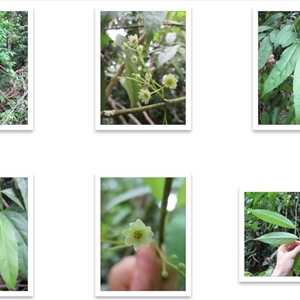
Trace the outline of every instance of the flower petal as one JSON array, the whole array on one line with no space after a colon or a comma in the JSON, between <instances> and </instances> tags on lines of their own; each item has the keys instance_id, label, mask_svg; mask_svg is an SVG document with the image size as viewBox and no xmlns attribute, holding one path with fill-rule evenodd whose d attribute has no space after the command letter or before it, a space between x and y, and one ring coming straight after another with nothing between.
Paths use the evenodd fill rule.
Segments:
<instances>
[{"instance_id":1,"label":"flower petal","mask_svg":"<svg viewBox=\"0 0 300 300\"><path fill-rule=\"evenodd\" d=\"M124 229L126 230L122 230L122 233L125 237L130 236L131 232L129 229Z\"/></svg>"},{"instance_id":2,"label":"flower petal","mask_svg":"<svg viewBox=\"0 0 300 300\"><path fill-rule=\"evenodd\" d=\"M145 225L140 219L137 219L135 223L138 227L138 228L142 228L146 226Z\"/></svg>"}]
</instances>

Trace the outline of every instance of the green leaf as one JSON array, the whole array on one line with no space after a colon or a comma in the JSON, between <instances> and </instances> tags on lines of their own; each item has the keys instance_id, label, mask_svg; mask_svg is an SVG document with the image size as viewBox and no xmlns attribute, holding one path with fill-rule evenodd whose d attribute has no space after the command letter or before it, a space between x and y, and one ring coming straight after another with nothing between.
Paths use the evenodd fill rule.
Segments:
<instances>
[{"instance_id":1,"label":"green leaf","mask_svg":"<svg viewBox=\"0 0 300 300\"><path fill-rule=\"evenodd\" d=\"M275 107L272 114L271 120L272 124L278 124L280 112L280 107Z\"/></svg>"},{"instance_id":2,"label":"green leaf","mask_svg":"<svg viewBox=\"0 0 300 300\"><path fill-rule=\"evenodd\" d=\"M124 83L123 85L126 90L130 100L131 108L136 107L139 100L138 98L138 94L141 88L137 82L133 80L126 78ZM131 60L132 55L135 55L135 51L128 49L124 51L126 55L125 62L125 76L127 77L131 77L132 79L132 74L138 74L140 73L138 69L136 64L134 64Z\"/></svg>"},{"instance_id":3,"label":"green leaf","mask_svg":"<svg viewBox=\"0 0 300 300\"><path fill-rule=\"evenodd\" d=\"M105 75L104 66L103 62L101 60L101 73L100 77L101 89L101 100L100 98L101 104L101 110L102 112L105 108L106 102L106 87L107 87L106 83L106 79Z\"/></svg>"},{"instance_id":4,"label":"green leaf","mask_svg":"<svg viewBox=\"0 0 300 300\"><path fill-rule=\"evenodd\" d=\"M262 96L263 98L263 96L277 87L294 71L295 65L299 57L300 53L300 44L293 44L284 50L279 61L276 64L274 68L273 68L264 85Z\"/></svg>"},{"instance_id":5,"label":"green leaf","mask_svg":"<svg viewBox=\"0 0 300 300\"><path fill-rule=\"evenodd\" d=\"M261 26L259 26L258 29L258 33L272 29L274 29L272 27L263 25Z\"/></svg>"},{"instance_id":6,"label":"green leaf","mask_svg":"<svg viewBox=\"0 0 300 300\"><path fill-rule=\"evenodd\" d=\"M280 226L284 228L289 228L294 229L296 228L294 224L288 219L284 216L276 212L275 212L268 210L258 209L254 209L256 210L250 210L251 213L262 220L268 222L268 223Z\"/></svg>"},{"instance_id":7,"label":"green leaf","mask_svg":"<svg viewBox=\"0 0 300 300\"><path fill-rule=\"evenodd\" d=\"M175 46L167 47L163 50L163 51L159 53L158 58L158 62L157 67L159 67L166 63L167 62L175 56L180 46L181 45L173 45Z\"/></svg>"},{"instance_id":8,"label":"green leaf","mask_svg":"<svg viewBox=\"0 0 300 300\"><path fill-rule=\"evenodd\" d=\"M143 11L144 28L146 35L146 47L145 49L147 50L154 35L160 28L164 21L166 16L167 12L163 11Z\"/></svg>"},{"instance_id":9,"label":"green leaf","mask_svg":"<svg viewBox=\"0 0 300 300\"><path fill-rule=\"evenodd\" d=\"M185 205L186 201L186 178L183 178L183 182L179 190L178 191L178 201L176 205L178 207L183 206L181 205Z\"/></svg>"},{"instance_id":10,"label":"green leaf","mask_svg":"<svg viewBox=\"0 0 300 300\"><path fill-rule=\"evenodd\" d=\"M267 33L259 33L258 36L258 40L260 41L265 37L267 36Z\"/></svg>"},{"instance_id":11,"label":"green leaf","mask_svg":"<svg viewBox=\"0 0 300 300\"><path fill-rule=\"evenodd\" d=\"M110 40L111 42L111 39L107 34L103 33L101 35L101 48L105 46Z\"/></svg>"},{"instance_id":12,"label":"green leaf","mask_svg":"<svg viewBox=\"0 0 300 300\"><path fill-rule=\"evenodd\" d=\"M28 205L28 178L21 178L15 177L17 178L14 178L17 185L21 193L22 198L23 206L25 206L25 210L27 211Z\"/></svg>"},{"instance_id":13,"label":"green leaf","mask_svg":"<svg viewBox=\"0 0 300 300\"><path fill-rule=\"evenodd\" d=\"M289 93L293 93L293 89L288 83L284 82L279 86L280 89L285 91Z\"/></svg>"},{"instance_id":14,"label":"green leaf","mask_svg":"<svg viewBox=\"0 0 300 300\"><path fill-rule=\"evenodd\" d=\"M269 58L271 53L272 53L272 44L271 44L269 36L267 36L262 40L261 45L259 49L258 56L258 70L259 70L265 65Z\"/></svg>"},{"instance_id":15,"label":"green leaf","mask_svg":"<svg viewBox=\"0 0 300 300\"><path fill-rule=\"evenodd\" d=\"M116 197L115 197L109 202L104 205L103 209L104 213L107 212L108 212L116 205L126 201L130 200L134 198L140 197L151 193L151 189L149 187L145 186L140 186L142 187L137 187L134 189L130 189L120 194Z\"/></svg>"},{"instance_id":16,"label":"green leaf","mask_svg":"<svg viewBox=\"0 0 300 300\"><path fill-rule=\"evenodd\" d=\"M274 44L275 50L279 45L283 45L282 44L286 39L287 34L292 30L292 25L286 25L282 27L282 28L277 35L276 39L275 40Z\"/></svg>"},{"instance_id":17,"label":"green leaf","mask_svg":"<svg viewBox=\"0 0 300 300\"><path fill-rule=\"evenodd\" d=\"M164 178L144 178L143 181L148 185L149 185L154 196L157 201L162 201L164 188L166 179Z\"/></svg>"},{"instance_id":18,"label":"green leaf","mask_svg":"<svg viewBox=\"0 0 300 300\"><path fill-rule=\"evenodd\" d=\"M16 281L18 274L18 246L14 230L10 223L4 214L0 212L0 269L0 273L2 277L11 290L15 290Z\"/></svg>"},{"instance_id":19,"label":"green leaf","mask_svg":"<svg viewBox=\"0 0 300 300\"><path fill-rule=\"evenodd\" d=\"M104 29L107 24L113 20L121 16L127 12L125 11L101 11L101 31L103 32Z\"/></svg>"},{"instance_id":20,"label":"green leaf","mask_svg":"<svg viewBox=\"0 0 300 300\"><path fill-rule=\"evenodd\" d=\"M163 23L165 19L166 15L167 12L163 11L143 11L144 28L147 35L148 34L153 34L160 28Z\"/></svg>"},{"instance_id":21,"label":"green leaf","mask_svg":"<svg viewBox=\"0 0 300 300\"><path fill-rule=\"evenodd\" d=\"M127 92L130 102L132 108L137 106L138 100L139 102L138 96L138 92L139 92L141 88L137 82L133 80L125 78L124 79L123 85ZM134 51L130 49L127 49L124 51L126 56L124 61L125 65L125 76L127 77L131 77L132 79L132 73L139 74L140 72L138 69L137 64L134 64L131 60L132 55L137 55ZM123 43L127 42L127 38L124 37L120 35L117 35L115 42L117 46L122 47Z\"/></svg>"},{"instance_id":22,"label":"green leaf","mask_svg":"<svg viewBox=\"0 0 300 300\"><path fill-rule=\"evenodd\" d=\"M9 189L2 190L3 195L4 194L17 204L22 208L25 209L23 202L22 204L22 199L20 199L20 195L18 195L16 190L12 188L7 188Z\"/></svg>"},{"instance_id":23,"label":"green leaf","mask_svg":"<svg viewBox=\"0 0 300 300\"><path fill-rule=\"evenodd\" d=\"M287 244L292 242L298 239L299 238L295 235L290 233L284 232L273 232L264 235L258 238L254 239L268 244L272 244L276 245Z\"/></svg>"},{"instance_id":24,"label":"green leaf","mask_svg":"<svg viewBox=\"0 0 300 300\"><path fill-rule=\"evenodd\" d=\"M285 121L284 119L284 124L291 124L293 120L295 117L295 113L294 106L291 106L290 110L289 111L286 116Z\"/></svg>"},{"instance_id":25,"label":"green leaf","mask_svg":"<svg viewBox=\"0 0 300 300\"><path fill-rule=\"evenodd\" d=\"M278 29L274 29L270 34L270 39L271 43L274 43L279 32L279 30Z\"/></svg>"},{"instance_id":26,"label":"green leaf","mask_svg":"<svg viewBox=\"0 0 300 300\"><path fill-rule=\"evenodd\" d=\"M296 124L300 124L300 55L297 61L294 73L293 85L294 101L294 105L296 121Z\"/></svg>"},{"instance_id":27,"label":"green leaf","mask_svg":"<svg viewBox=\"0 0 300 300\"><path fill-rule=\"evenodd\" d=\"M6 216L11 225L14 230L18 245L18 255L19 269L21 274L28 278L28 223L26 218L25 218L19 213L12 211L6 209L6 210L3 211L3 215Z\"/></svg>"},{"instance_id":28,"label":"green leaf","mask_svg":"<svg viewBox=\"0 0 300 300\"><path fill-rule=\"evenodd\" d=\"M300 255L298 254L295 259L294 266L294 272L296 276L299 276L300 272Z\"/></svg>"},{"instance_id":29,"label":"green leaf","mask_svg":"<svg viewBox=\"0 0 300 300\"><path fill-rule=\"evenodd\" d=\"M276 13L274 14L263 23L263 25L273 25L275 24L273 23L279 19L284 16L284 13L280 12L278 13Z\"/></svg>"},{"instance_id":30,"label":"green leaf","mask_svg":"<svg viewBox=\"0 0 300 300\"><path fill-rule=\"evenodd\" d=\"M265 111L263 111L261 119L261 124L268 125L270 122L270 118L269 114Z\"/></svg>"},{"instance_id":31,"label":"green leaf","mask_svg":"<svg viewBox=\"0 0 300 300\"><path fill-rule=\"evenodd\" d=\"M164 241L166 248L167 254L168 256L176 254L179 260L176 261L185 263L186 239L186 222L185 207L181 207L180 209L176 209L170 217L170 220L166 226L165 231Z\"/></svg>"},{"instance_id":32,"label":"green leaf","mask_svg":"<svg viewBox=\"0 0 300 300\"><path fill-rule=\"evenodd\" d=\"M283 48L284 46L284 48L292 44L293 43L297 42L297 37L295 32L289 31L291 32L287 32L285 36L281 39L281 44Z\"/></svg>"},{"instance_id":33,"label":"green leaf","mask_svg":"<svg viewBox=\"0 0 300 300\"><path fill-rule=\"evenodd\" d=\"M0 211L3 211L3 206L4 208L2 195L1 187L0 185ZM1 179L0 182L1 184Z\"/></svg>"}]
</instances>

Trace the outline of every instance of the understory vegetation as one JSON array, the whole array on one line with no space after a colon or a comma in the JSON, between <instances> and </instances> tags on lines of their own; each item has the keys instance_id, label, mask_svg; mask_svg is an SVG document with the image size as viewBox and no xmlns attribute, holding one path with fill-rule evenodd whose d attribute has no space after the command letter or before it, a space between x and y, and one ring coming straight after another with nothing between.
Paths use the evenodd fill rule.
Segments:
<instances>
[{"instance_id":1,"label":"understory vegetation","mask_svg":"<svg viewBox=\"0 0 300 300\"><path fill-rule=\"evenodd\" d=\"M28 12L24 11L0 11L0 125L28 125Z\"/></svg>"}]
</instances>

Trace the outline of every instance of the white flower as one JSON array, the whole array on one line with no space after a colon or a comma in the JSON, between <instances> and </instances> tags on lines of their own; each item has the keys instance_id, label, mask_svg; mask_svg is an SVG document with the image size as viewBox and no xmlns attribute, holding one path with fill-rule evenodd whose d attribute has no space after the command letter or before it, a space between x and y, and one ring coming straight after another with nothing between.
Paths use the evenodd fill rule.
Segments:
<instances>
[{"instance_id":1,"label":"white flower","mask_svg":"<svg viewBox=\"0 0 300 300\"><path fill-rule=\"evenodd\" d=\"M137 56L133 55L131 57L131 61L134 63L136 63L138 60Z\"/></svg>"},{"instance_id":2,"label":"white flower","mask_svg":"<svg viewBox=\"0 0 300 300\"><path fill-rule=\"evenodd\" d=\"M175 89L177 85L177 81L178 81L173 74L169 74L164 76L162 82L163 80L163 84L167 87L171 89Z\"/></svg>"},{"instance_id":3,"label":"white flower","mask_svg":"<svg viewBox=\"0 0 300 300\"><path fill-rule=\"evenodd\" d=\"M136 222L133 222L129 224L129 229L126 229L122 231L122 233L125 237L125 241L124 241L127 246L129 246L133 245L135 251L136 251L141 247L139 246L143 245L149 248L151 239L152 238L154 234L151 230L151 226L145 226L145 224L139 219L137 219Z\"/></svg>"},{"instance_id":4,"label":"white flower","mask_svg":"<svg viewBox=\"0 0 300 300\"><path fill-rule=\"evenodd\" d=\"M134 47L134 48L138 46L138 38L137 34L133 35L128 36L128 42L129 46Z\"/></svg>"},{"instance_id":5,"label":"white flower","mask_svg":"<svg viewBox=\"0 0 300 300\"><path fill-rule=\"evenodd\" d=\"M147 104L149 101L151 97L151 94L149 90L147 89L141 89L138 94L138 98L144 103Z\"/></svg>"}]
</instances>

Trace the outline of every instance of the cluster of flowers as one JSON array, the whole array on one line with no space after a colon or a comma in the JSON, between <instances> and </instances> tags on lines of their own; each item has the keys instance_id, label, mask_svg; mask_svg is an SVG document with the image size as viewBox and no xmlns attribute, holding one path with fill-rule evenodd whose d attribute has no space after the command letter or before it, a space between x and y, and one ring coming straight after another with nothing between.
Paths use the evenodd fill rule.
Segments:
<instances>
[{"instance_id":1,"label":"cluster of flowers","mask_svg":"<svg viewBox=\"0 0 300 300\"><path fill-rule=\"evenodd\" d=\"M123 44L123 48L124 50L129 49L135 50L138 56L134 55L131 56L131 61L134 63L138 62L139 58L137 56L142 57L143 47L142 45L138 45L138 37L135 33L135 35L132 35L128 36L128 43L124 42ZM148 103L150 99L152 94L157 92L158 90L156 86L152 85L153 92L150 92L149 88L148 87L144 87L139 91L138 96L138 97L141 101L142 102L146 104ZM169 75L164 75L162 79L163 87L159 88L160 89L164 87L172 89L176 89L178 80L173 74L167 74ZM146 80L143 80L140 75L141 74L131 74L137 79L141 80L141 83L145 84L149 84L149 81L150 83L152 77L150 73L147 73L145 77L146 77Z\"/></svg>"}]
</instances>

